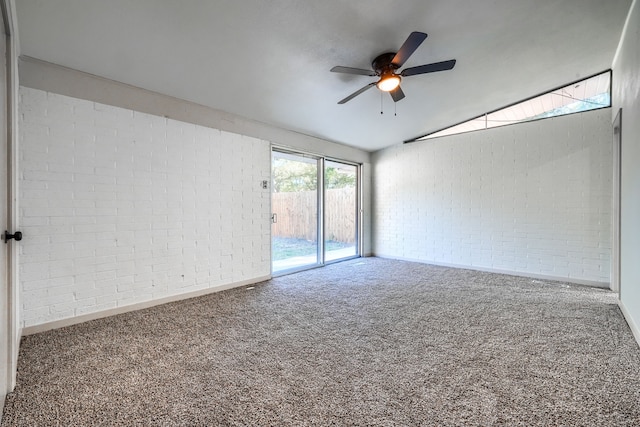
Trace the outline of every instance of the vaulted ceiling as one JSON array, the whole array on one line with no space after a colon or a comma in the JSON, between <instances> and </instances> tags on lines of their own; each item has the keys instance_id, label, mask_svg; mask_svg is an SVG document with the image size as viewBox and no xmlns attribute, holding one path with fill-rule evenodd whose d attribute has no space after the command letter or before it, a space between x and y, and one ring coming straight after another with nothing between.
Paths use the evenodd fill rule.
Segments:
<instances>
[{"instance_id":1,"label":"vaulted ceiling","mask_svg":"<svg viewBox=\"0 0 640 427\"><path fill-rule=\"evenodd\" d=\"M631 0L385 0L331 0L315 1L293 0L16 0L21 54L197 103L290 130L373 151L430 132L610 68ZM390 97L374 88L340 106L336 102L375 79L368 77L328 72L335 64L370 69L372 59L381 53L397 50L413 30L430 35L405 64L405 68L455 58L458 62L453 70L405 78L401 83L406 97L395 105Z\"/></svg>"}]
</instances>

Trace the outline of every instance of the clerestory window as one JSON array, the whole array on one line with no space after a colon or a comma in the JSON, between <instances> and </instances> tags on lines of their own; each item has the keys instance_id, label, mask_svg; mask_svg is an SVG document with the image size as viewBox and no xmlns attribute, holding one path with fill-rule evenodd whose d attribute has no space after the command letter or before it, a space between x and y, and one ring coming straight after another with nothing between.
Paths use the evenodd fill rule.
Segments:
<instances>
[{"instance_id":1,"label":"clerestory window","mask_svg":"<svg viewBox=\"0 0 640 427\"><path fill-rule=\"evenodd\" d=\"M581 80L501 109L487 113L472 119L444 129L407 141L411 142L424 140L443 136L456 134L536 120L597 109L611 107L611 70L603 73Z\"/></svg>"}]
</instances>

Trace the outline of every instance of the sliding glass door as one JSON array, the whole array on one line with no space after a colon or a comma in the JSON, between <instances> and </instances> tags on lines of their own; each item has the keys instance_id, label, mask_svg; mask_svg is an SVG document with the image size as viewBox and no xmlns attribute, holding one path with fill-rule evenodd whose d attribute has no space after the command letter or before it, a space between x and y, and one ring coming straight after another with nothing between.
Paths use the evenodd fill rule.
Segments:
<instances>
[{"instance_id":1,"label":"sliding glass door","mask_svg":"<svg viewBox=\"0 0 640 427\"><path fill-rule=\"evenodd\" d=\"M290 151L273 149L272 154L272 272L278 274L313 267L332 261L358 256L358 183L359 169L356 165Z\"/></svg>"},{"instance_id":2,"label":"sliding glass door","mask_svg":"<svg viewBox=\"0 0 640 427\"><path fill-rule=\"evenodd\" d=\"M357 171L357 166L334 161L325 160L324 169L324 187L325 191L324 202L324 239L325 261L331 261L358 255L357 246L357 213Z\"/></svg>"},{"instance_id":3,"label":"sliding glass door","mask_svg":"<svg viewBox=\"0 0 640 427\"><path fill-rule=\"evenodd\" d=\"M298 154L272 151L272 268L274 272L319 265L318 234L318 219L319 197L318 187L319 173L319 159Z\"/></svg>"}]
</instances>

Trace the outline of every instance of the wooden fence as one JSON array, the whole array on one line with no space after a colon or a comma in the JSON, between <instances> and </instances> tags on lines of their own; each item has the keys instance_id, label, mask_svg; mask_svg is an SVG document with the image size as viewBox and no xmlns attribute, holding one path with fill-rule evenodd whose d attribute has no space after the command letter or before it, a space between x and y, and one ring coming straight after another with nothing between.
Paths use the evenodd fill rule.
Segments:
<instances>
[{"instance_id":1,"label":"wooden fence","mask_svg":"<svg viewBox=\"0 0 640 427\"><path fill-rule=\"evenodd\" d=\"M317 240L317 194L314 190L304 192L285 192L272 194L272 212L277 215L277 221L273 226L273 237L279 237L298 238L313 241ZM356 195L355 188L327 189L325 195L325 239L346 243L355 243L356 229Z\"/></svg>"}]
</instances>

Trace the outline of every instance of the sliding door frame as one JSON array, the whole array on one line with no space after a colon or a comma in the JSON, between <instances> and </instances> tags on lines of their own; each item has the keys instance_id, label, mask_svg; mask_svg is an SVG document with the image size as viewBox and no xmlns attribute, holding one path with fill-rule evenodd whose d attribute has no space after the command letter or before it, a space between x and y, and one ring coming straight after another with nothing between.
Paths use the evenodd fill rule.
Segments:
<instances>
[{"instance_id":1,"label":"sliding door frame","mask_svg":"<svg viewBox=\"0 0 640 427\"><path fill-rule=\"evenodd\" d=\"M361 257L363 245L362 238L362 164L332 157L328 157L323 155L276 145L271 146L270 162L272 162L274 152L301 156L307 158L312 158L317 160L317 197L318 201L317 206L317 263L280 271L274 274L273 267L273 253L271 255L271 275L276 276L285 275L297 272L320 267L330 264L356 258ZM355 243L356 254L348 257L332 260L327 262L325 258L325 230L326 226L325 209L325 161L336 162L356 167L356 193L355 198L356 202L355 211L356 245ZM271 230L271 250L273 251L273 227ZM270 199L271 213L273 215L273 209L272 205L273 195ZM274 169L271 165L271 173Z\"/></svg>"}]
</instances>

